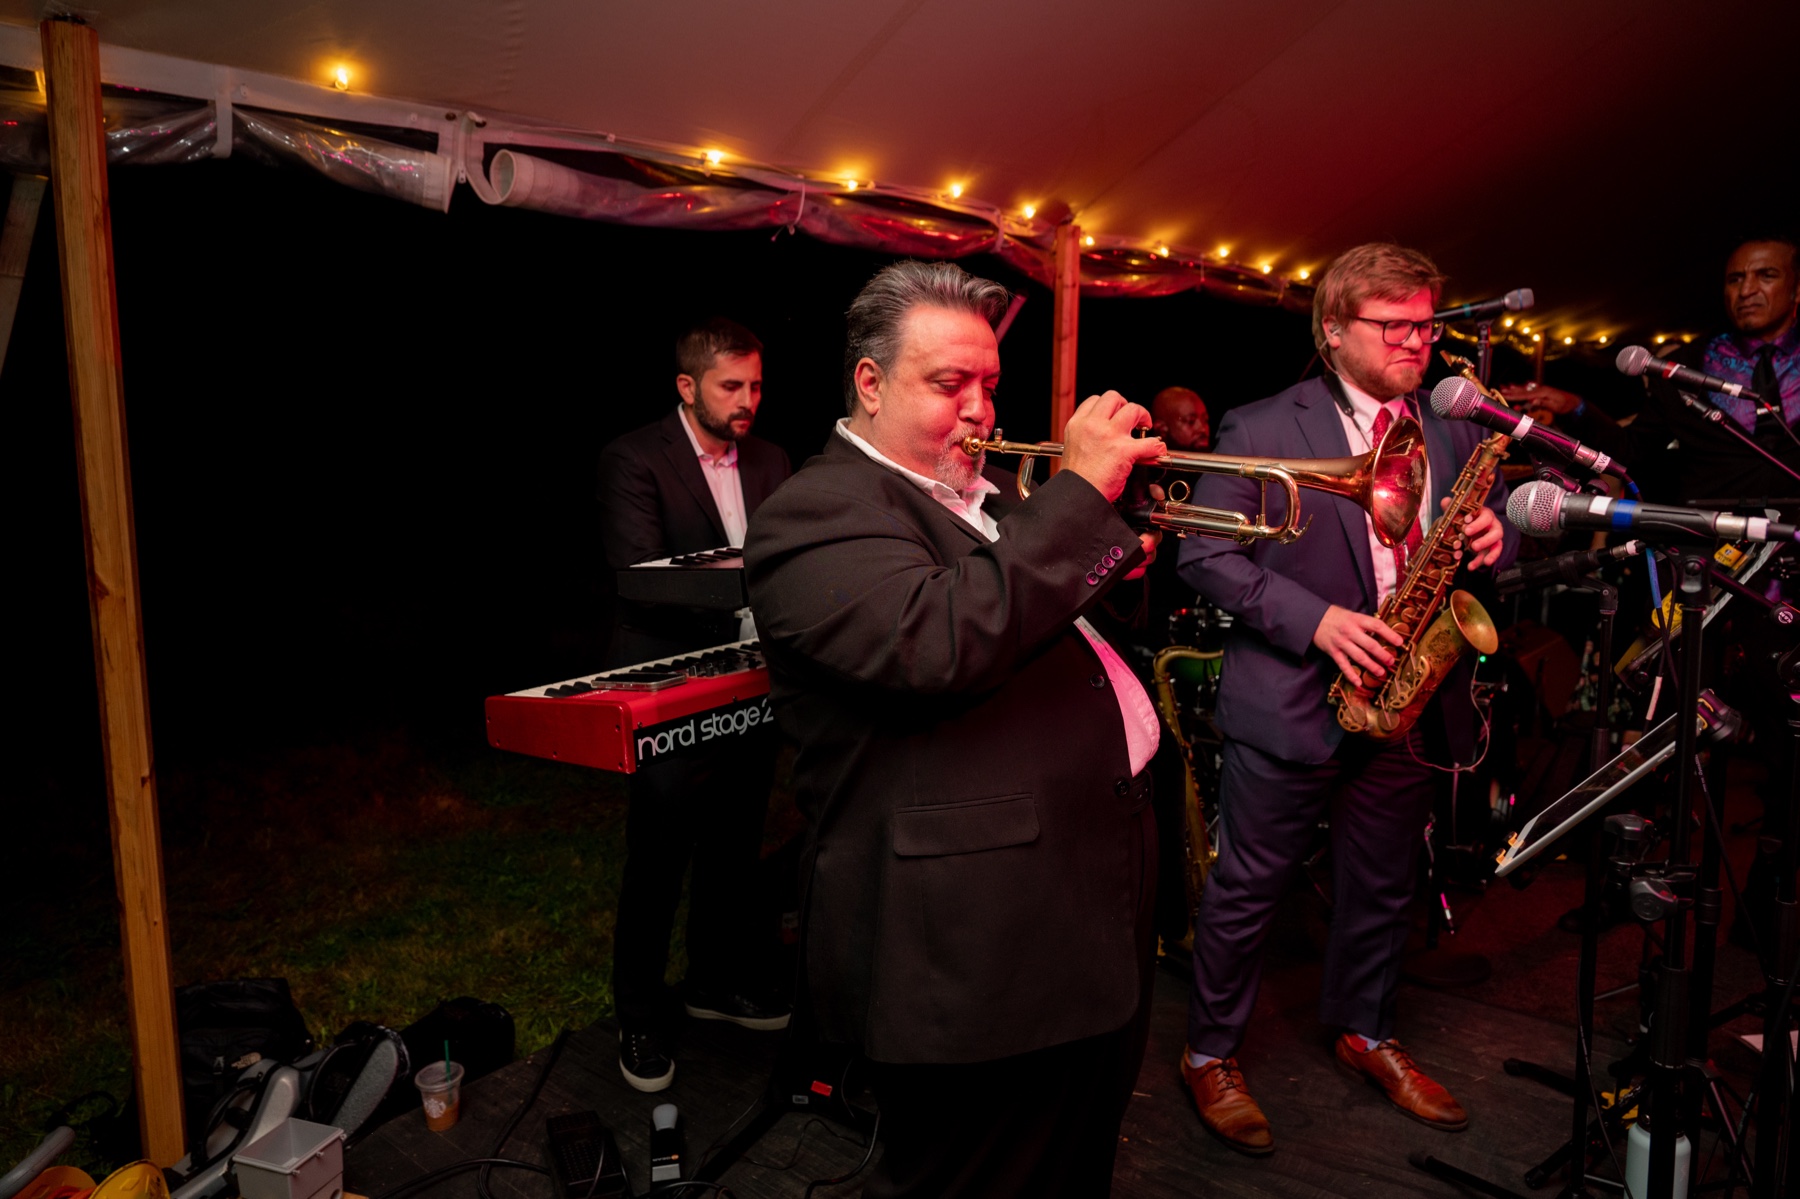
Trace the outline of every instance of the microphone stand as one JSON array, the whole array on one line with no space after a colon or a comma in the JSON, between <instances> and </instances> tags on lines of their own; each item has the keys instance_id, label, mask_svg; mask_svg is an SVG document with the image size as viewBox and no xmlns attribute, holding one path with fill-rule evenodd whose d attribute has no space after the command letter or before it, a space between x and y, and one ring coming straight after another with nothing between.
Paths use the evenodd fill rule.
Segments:
<instances>
[{"instance_id":1,"label":"microphone stand","mask_svg":"<svg viewBox=\"0 0 1800 1199\"><path fill-rule=\"evenodd\" d=\"M1479 321L1477 325L1477 373L1481 383L1485 388L1489 381L1492 357L1491 336L1492 318Z\"/></svg>"},{"instance_id":2,"label":"microphone stand","mask_svg":"<svg viewBox=\"0 0 1800 1199\"><path fill-rule=\"evenodd\" d=\"M1689 1002L1696 985L1711 986L1710 976L1699 985L1687 959L1687 912L1692 900L1685 896L1669 904L1664 919L1664 957L1657 988L1650 1042L1650 1154L1647 1173L1648 1195L1640 1199L1674 1199L1677 1140L1683 1129L1683 1075L1689 1060ZM1692 875L1679 877L1690 858L1691 787L1698 754L1698 729L1690 714L1697 712L1701 687L1702 637L1696 634L1704 618L1710 557L1705 547L1676 546L1671 554L1683 625L1691 634L1683 637L1680 681L1674 711L1679 716L1672 810L1669 883L1691 893ZM1690 1153L1690 1171L1698 1165L1698 1157Z\"/></svg>"},{"instance_id":3,"label":"microphone stand","mask_svg":"<svg viewBox=\"0 0 1800 1199\"><path fill-rule=\"evenodd\" d=\"M1738 441L1794 480L1800 481L1800 474L1766 450L1740 429L1735 420L1726 419L1724 412L1716 406L1704 403L1691 393L1678 388L1677 393L1687 407L1700 417L1731 433Z\"/></svg>"},{"instance_id":4,"label":"microphone stand","mask_svg":"<svg viewBox=\"0 0 1800 1199\"><path fill-rule=\"evenodd\" d=\"M1507 1059L1502 1066L1510 1076L1531 1078L1571 1096L1570 1138L1524 1176L1528 1187L1541 1188L1558 1168L1568 1162L1566 1182L1557 1199L1592 1199L1587 1183L1588 1149L1608 1114L1597 1110L1595 1126L1589 1123L1589 1102L1593 1093L1592 1054L1598 947L1603 916L1608 857L1599 827L1591 830L1581 910L1581 939L1577 989L1578 1017L1573 1080L1538 1064L1518 1059ZM1590 753L1590 771L1597 771L1613 757L1611 710L1614 698L1613 637L1618 605L1618 588L1591 573L1570 589L1596 592L1600 619L1597 634L1598 697ZM1604 821L1604 811L1595 814Z\"/></svg>"},{"instance_id":5,"label":"microphone stand","mask_svg":"<svg viewBox=\"0 0 1800 1199\"><path fill-rule=\"evenodd\" d=\"M1584 889L1581 946L1578 973L1578 1022L1573 1081L1543 1066L1518 1059L1507 1059L1502 1065L1508 1075L1530 1078L1571 1096L1570 1138L1524 1175L1525 1184L1535 1190L1543 1186L1557 1168L1568 1162L1567 1182L1556 1199L1593 1199L1587 1184L1588 1145L1600 1128L1590 1128L1588 1112L1593 1088L1591 1062L1599 937L1604 901L1607 855L1598 828L1591 837ZM1612 758L1613 637L1618 605L1618 589L1594 573L1568 585L1573 589L1591 591L1597 594L1600 619L1597 637L1598 694L1590 752L1590 770L1598 770ZM1495 1199L1519 1199L1516 1193L1427 1154L1414 1154L1412 1164L1423 1171ZM1522 593L1528 587L1522 584L1507 590ZM1597 1121L1606 1119L1605 1112L1596 1112Z\"/></svg>"},{"instance_id":6,"label":"microphone stand","mask_svg":"<svg viewBox=\"0 0 1800 1199\"><path fill-rule=\"evenodd\" d=\"M1800 648L1790 648L1775 666L1778 677L1789 693L1790 758L1787 801L1770 810L1781 826L1763 831L1778 840L1774 933L1761 999L1734 1004L1705 1024L1710 1027L1760 1003L1763 1026L1762 1058L1751 1100L1745 1106L1754 1106L1756 1134L1755 1164L1750 1188L1755 1199L1769 1199L1800 1190L1800 1154L1796 1154L1786 1117L1800 1115L1795 1108L1793 1059L1788 1028L1796 979L1800 974L1800 899L1795 891L1800 870L1800 821L1795 810L1800 785ZM1713 578L1714 584L1768 610L1775 624L1791 630L1800 625L1800 608L1766 597L1723 574ZM1713 919L1709 937L1696 937L1696 949L1716 950L1717 902L1717 855L1709 854L1711 874L1703 861L1702 888L1711 888ZM1704 1061L1704 1030L1698 1030L1692 1056ZM1711 995L1696 991L1691 1001L1708 1010ZM1715 1097L1715 1109L1730 1134L1731 1130ZM1716 831L1708 824L1709 841L1716 841ZM1742 1143L1732 1146L1741 1161Z\"/></svg>"},{"instance_id":7,"label":"microphone stand","mask_svg":"<svg viewBox=\"0 0 1800 1199\"><path fill-rule=\"evenodd\" d=\"M1800 964L1800 906L1796 892L1796 876L1800 869L1800 822L1795 811L1796 792L1800 790L1800 695L1790 690L1788 725L1790 732L1790 775L1787 802L1782 808L1781 848L1778 861L1775 938L1765 1000L1762 1059L1756 1087L1756 1171L1752 1191L1753 1199L1771 1199L1800 1190L1800 1160L1787 1118L1800 1118L1794 1091L1794 1057L1790 1048L1788 1025ZM1791 649L1785 659L1791 663L1795 654Z\"/></svg>"}]
</instances>

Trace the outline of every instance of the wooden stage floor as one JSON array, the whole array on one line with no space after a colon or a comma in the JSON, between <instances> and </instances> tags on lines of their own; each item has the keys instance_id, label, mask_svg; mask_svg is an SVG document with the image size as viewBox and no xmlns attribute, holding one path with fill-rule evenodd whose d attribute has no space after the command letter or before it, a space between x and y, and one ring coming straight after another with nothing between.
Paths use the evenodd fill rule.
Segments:
<instances>
[{"instance_id":1,"label":"wooden stage floor","mask_svg":"<svg viewBox=\"0 0 1800 1199\"><path fill-rule=\"evenodd\" d=\"M1247 1159L1219 1145L1199 1126L1174 1064L1184 1039L1187 985L1180 977L1159 970L1149 1050L1124 1128L1113 1194L1124 1197L1458 1196L1469 1192L1413 1168L1408 1155L1420 1150L1523 1193L1523 1175L1567 1135L1569 1102L1541 1085L1503 1072L1502 1061L1516 1056L1568 1072L1575 1042L1571 1028L1448 993L1403 987L1401 1036L1426 1070L1448 1086L1471 1111L1471 1127L1460 1134L1445 1134L1402 1117L1365 1084L1335 1072L1328 1035L1316 1022L1317 965L1299 960L1269 965L1250 1042L1241 1055L1250 1087L1272 1119L1278 1149L1269 1159ZM762 1092L780 1035L751 1033L729 1025L690 1022L678 1048L678 1077L670 1090L651 1097L631 1090L618 1074L615 1027L603 1022L572 1036L539 1099L501 1154L542 1163L544 1120L560 1113L592 1108L616 1132L635 1190L647 1187L650 1111L658 1102L674 1102L682 1109L690 1164L726 1133ZM464 1092L462 1121L447 1134L432 1134L417 1114L396 1119L359 1143L346 1158L346 1187L372 1198L428 1170L492 1151L495 1138L536 1080L542 1053L474 1083ZM723 1178L734 1194L750 1199L800 1196L809 1180L846 1174L864 1157L861 1142L840 1126L789 1113ZM494 1199L552 1199L554 1187L541 1175L505 1169L493 1173ZM472 1195L472 1174L435 1187L436 1194ZM1602 1034L1596 1048L1603 1064L1623 1054L1622 1043ZM840 1196L860 1194L860 1179L814 1194Z\"/></svg>"}]
</instances>

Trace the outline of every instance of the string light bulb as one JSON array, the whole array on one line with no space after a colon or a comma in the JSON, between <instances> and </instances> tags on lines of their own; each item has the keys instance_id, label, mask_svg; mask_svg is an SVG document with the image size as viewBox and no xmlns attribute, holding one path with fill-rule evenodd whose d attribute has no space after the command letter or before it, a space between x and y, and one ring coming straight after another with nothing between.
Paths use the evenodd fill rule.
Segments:
<instances>
[{"instance_id":1,"label":"string light bulb","mask_svg":"<svg viewBox=\"0 0 1800 1199\"><path fill-rule=\"evenodd\" d=\"M1217 250L1218 257L1223 260L1228 258L1230 253L1230 247L1222 245Z\"/></svg>"},{"instance_id":2,"label":"string light bulb","mask_svg":"<svg viewBox=\"0 0 1800 1199\"><path fill-rule=\"evenodd\" d=\"M964 191L964 185L959 182L952 182L949 187L949 195L954 199L960 199Z\"/></svg>"},{"instance_id":3,"label":"string light bulb","mask_svg":"<svg viewBox=\"0 0 1800 1199\"><path fill-rule=\"evenodd\" d=\"M1082 240L1083 245L1087 247L1093 247L1096 243L1095 237L1091 235L1085 235Z\"/></svg>"},{"instance_id":4,"label":"string light bulb","mask_svg":"<svg viewBox=\"0 0 1800 1199\"><path fill-rule=\"evenodd\" d=\"M1655 335L1654 342L1659 345L1664 344L1667 340L1666 335L1659 335Z\"/></svg>"},{"instance_id":5,"label":"string light bulb","mask_svg":"<svg viewBox=\"0 0 1800 1199\"><path fill-rule=\"evenodd\" d=\"M1603 345L1607 344L1608 340L1608 336L1603 334L1598 336L1598 344Z\"/></svg>"},{"instance_id":6,"label":"string light bulb","mask_svg":"<svg viewBox=\"0 0 1800 1199\"><path fill-rule=\"evenodd\" d=\"M847 191L853 192L857 190L859 186L858 180L852 179L846 179L843 184Z\"/></svg>"},{"instance_id":7,"label":"string light bulb","mask_svg":"<svg viewBox=\"0 0 1800 1199\"><path fill-rule=\"evenodd\" d=\"M1035 218L1037 210L1035 206L1028 203L1023 206L1021 211L1025 219L1029 220Z\"/></svg>"},{"instance_id":8,"label":"string light bulb","mask_svg":"<svg viewBox=\"0 0 1800 1199\"><path fill-rule=\"evenodd\" d=\"M1567 346L1572 346L1576 340L1571 336L1565 336L1563 343Z\"/></svg>"},{"instance_id":9,"label":"string light bulb","mask_svg":"<svg viewBox=\"0 0 1800 1199\"><path fill-rule=\"evenodd\" d=\"M1164 258L1168 258L1171 252L1167 245L1159 245L1155 253Z\"/></svg>"},{"instance_id":10,"label":"string light bulb","mask_svg":"<svg viewBox=\"0 0 1800 1199\"><path fill-rule=\"evenodd\" d=\"M1307 268L1301 268L1298 272L1297 278L1301 281L1306 281L1310 278L1311 274L1310 270Z\"/></svg>"},{"instance_id":11,"label":"string light bulb","mask_svg":"<svg viewBox=\"0 0 1800 1199\"><path fill-rule=\"evenodd\" d=\"M333 88L340 91L347 91L350 85L351 77L351 71L347 65L338 65L332 71L331 80Z\"/></svg>"},{"instance_id":12,"label":"string light bulb","mask_svg":"<svg viewBox=\"0 0 1800 1199\"><path fill-rule=\"evenodd\" d=\"M1515 319L1511 316L1503 318L1502 323L1504 328L1511 328L1515 323Z\"/></svg>"},{"instance_id":13,"label":"string light bulb","mask_svg":"<svg viewBox=\"0 0 1800 1199\"><path fill-rule=\"evenodd\" d=\"M724 156L722 151L714 149L706 152L705 157L706 161L711 165L716 166L721 164Z\"/></svg>"},{"instance_id":14,"label":"string light bulb","mask_svg":"<svg viewBox=\"0 0 1800 1199\"><path fill-rule=\"evenodd\" d=\"M1542 342L1542 335L1534 333L1531 336L1533 342Z\"/></svg>"},{"instance_id":15,"label":"string light bulb","mask_svg":"<svg viewBox=\"0 0 1800 1199\"><path fill-rule=\"evenodd\" d=\"M1272 264L1264 262L1260 266L1261 272L1266 275L1272 273Z\"/></svg>"}]
</instances>

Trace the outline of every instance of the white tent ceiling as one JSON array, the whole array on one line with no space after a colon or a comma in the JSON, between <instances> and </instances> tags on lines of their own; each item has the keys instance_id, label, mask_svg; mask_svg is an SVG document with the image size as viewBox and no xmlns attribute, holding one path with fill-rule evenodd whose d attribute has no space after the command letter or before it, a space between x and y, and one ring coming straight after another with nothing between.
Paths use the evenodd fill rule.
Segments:
<instances>
[{"instance_id":1,"label":"white tent ceiling","mask_svg":"<svg viewBox=\"0 0 1800 1199\"><path fill-rule=\"evenodd\" d=\"M933 190L961 181L969 197L1015 211L1032 203L1043 221L1072 210L1084 231L1271 265L1281 275L1318 267L1341 247L1372 238L1396 238L1432 251L1452 274L1451 299L1532 286L1552 336L1680 330L1711 318L1714 247L1742 222L1793 219L1792 63L1800 6L1784 0L1527 0L1481 5L1425 0L1149 0L1103 5L1077 0L662 0L88 0L70 7L113 45L322 85L340 63L351 70L351 91L531 120L798 170L823 180L861 179ZM41 13L40 0L0 0L0 23L30 26ZM1772 139L1759 171L1750 139L1759 129Z\"/></svg>"}]
</instances>

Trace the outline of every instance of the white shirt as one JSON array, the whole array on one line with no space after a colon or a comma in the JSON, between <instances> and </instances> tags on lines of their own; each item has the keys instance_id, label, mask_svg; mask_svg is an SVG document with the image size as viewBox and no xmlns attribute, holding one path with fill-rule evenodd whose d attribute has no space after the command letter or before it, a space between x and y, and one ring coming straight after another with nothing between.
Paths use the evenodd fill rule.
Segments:
<instances>
[{"instance_id":1,"label":"white shirt","mask_svg":"<svg viewBox=\"0 0 1800 1199\"><path fill-rule=\"evenodd\" d=\"M1382 403L1340 375L1339 380L1352 406L1348 413L1340 406L1338 411L1352 454L1366 453L1373 448L1370 434L1379 411L1386 407L1394 421L1409 414L1403 396ZM1395 551L1383 545L1376 536L1372 517L1365 515L1365 519L1377 591L1377 604L1385 602L1398 587L1398 575ZM1427 464L1423 499L1417 516L1422 534L1427 531L1437 513L1429 510L1431 491L1429 465Z\"/></svg>"},{"instance_id":2,"label":"white shirt","mask_svg":"<svg viewBox=\"0 0 1800 1199\"><path fill-rule=\"evenodd\" d=\"M712 455L702 448L691 425L685 405L678 405L682 426L696 454L701 470L718 509L729 547L743 547L747 526L747 519L738 465L737 445L731 444L722 455Z\"/></svg>"},{"instance_id":3,"label":"white shirt","mask_svg":"<svg viewBox=\"0 0 1800 1199\"><path fill-rule=\"evenodd\" d=\"M1135 776L1147 767L1160 742L1160 725L1156 712L1141 683L1112 647L1081 617L1074 622L1102 663L1117 699L1126 739L1131 772ZM891 460L850 429L847 417L838 419L836 432L869 458L904 477L992 542L999 540L999 524L982 508L986 497L999 489L978 473L969 489L959 492L939 480L924 476Z\"/></svg>"},{"instance_id":4,"label":"white shirt","mask_svg":"<svg viewBox=\"0 0 1800 1199\"><path fill-rule=\"evenodd\" d=\"M747 518L738 464L737 446L733 442L722 455L712 455L703 449L690 423L685 405L678 405L680 423L694 450L703 476L718 508L729 547L743 547L747 528ZM734 611L740 622L740 640L749 640L756 636L754 620L749 606Z\"/></svg>"}]
</instances>

